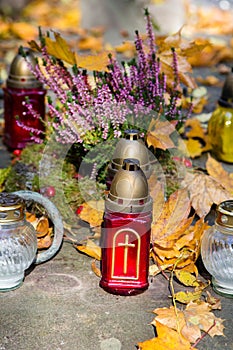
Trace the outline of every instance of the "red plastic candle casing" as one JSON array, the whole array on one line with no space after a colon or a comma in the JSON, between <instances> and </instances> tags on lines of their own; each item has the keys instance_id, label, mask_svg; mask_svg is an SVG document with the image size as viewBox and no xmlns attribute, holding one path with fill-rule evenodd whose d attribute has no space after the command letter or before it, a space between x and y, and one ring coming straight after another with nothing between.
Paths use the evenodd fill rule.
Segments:
<instances>
[{"instance_id":1,"label":"red plastic candle casing","mask_svg":"<svg viewBox=\"0 0 233 350\"><path fill-rule=\"evenodd\" d=\"M148 195L148 187L146 177L138 165L138 161L130 159L124 160L122 169L118 171L113 180L108 197L105 203L105 208L104 221L102 229L101 242L102 253L101 270L102 274L100 286L109 293L121 295L133 295L141 293L149 287L148 278L150 242L152 211L152 204L151 199Z\"/></svg>"},{"instance_id":2,"label":"red plastic candle casing","mask_svg":"<svg viewBox=\"0 0 233 350\"><path fill-rule=\"evenodd\" d=\"M30 70L30 65L33 70L37 63L30 49L24 48L25 49L20 49L11 64L10 69L9 76L6 82L6 87L3 88L4 94L4 113L5 125L3 141L10 149L22 149L30 142L34 142L32 130L45 131L43 120L45 116L45 97L46 91ZM34 111L39 117L39 118L33 116L28 110L25 105L26 98L29 101ZM25 125L25 128L19 125L17 120L18 118L21 124Z\"/></svg>"},{"instance_id":3,"label":"red plastic candle casing","mask_svg":"<svg viewBox=\"0 0 233 350\"><path fill-rule=\"evenodd\" d=\"M21 149L25 147L29 142L34 142L33 137L31 132L18 125L16 116L18 117L21 123L30 128L38 130L44 131L44 125L41 119L33 117L23 104L25 102L25 98L28 97L31 105L36 112L44 119L45 113L45 95L46 91L42 88L28 89L22 89L10 88L6 87L4 90L4 117L5 121L4 138L4 143L11 149Z\"/></svg>"}]
</instances>

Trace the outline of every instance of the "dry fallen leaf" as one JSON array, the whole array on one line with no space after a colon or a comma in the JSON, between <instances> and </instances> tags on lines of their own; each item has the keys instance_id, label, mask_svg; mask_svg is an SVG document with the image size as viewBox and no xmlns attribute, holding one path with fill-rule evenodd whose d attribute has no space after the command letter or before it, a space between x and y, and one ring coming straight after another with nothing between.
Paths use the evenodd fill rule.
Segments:
<instances>
[{"instance_id":1,"label":"dry fallen leaf","mask_svg":"<svg viewBox=\"0 0 233 350\"><path fill-rule=\"evenodd\" d=\"M161 213L152 224L151 229L151 238L153 246L151 255L160 270L165 266L169 269L171 269L175 266L179 269L183 269L190 273L194 273L197 277L198 273L195 263L200 253L200 243L203 232L209 226L204 222L203 218L200 219L192 226L193 216L189 217L191 208L191 202L186 189L180 189L172 194L164 205ZM154 267L154 273L158 273Z\"/></svg>"},{"instance_id":2,"label":"dry fallen leaf","mask_svg":"<svg viewBox=\"0 0 233 350\"><path fill-rule=\"evenodd\" d=\"M155 148L159 148L164 150L175 147L175 146L172 140L169 135L173 132L175 131L175 129L174 125L173 125L167 121L163 121L158 119L152 119L152 120L149 126L147 136L147 143L149 147L152 146Z\"/></svg>"},{"instance_id":3,"label":"dry fallen leaf","mask_svg":"<svg viewBox=\"0 0 233 350\"><path fill-rule=\"evenodd\" d=\"M81 211L79 215L80 219L89 223L91 227L100 226L103 220L104 206L104 200L101 200L97 201L93 200L83 203L81 206Z\"/></svg>"},{"instance_id":4,"label":"dry fallen leaf","mask_svg":"<svg viewBox=\"0 0 233 350\"><path fill-rule=\"evenodd\" d=\"M224 327L222 319L218 318L212 313L209 305L203 301L194 302L192 301L187 304L185 309L181 311L177 308L175 309L173 305L169 308L158 308L153 311L157 315L152 323L155 325L159 322L172 329L178 331L179 328L182 335L185 339L191 343L195 343L201 336L201 331L207 332L211 337L218 335L224 335L223 332ZM168 332L169 335L169 329Z\"/></svg>"},{"instance_id":5,"label":"dry fallen leaf","mask_svg":"<svg viewBox=\"0 0 233 350\"><path fill-rule=\"evenodd\" d=\"M196 171L192 173L187 171L185 177L181 184L183 186L189 191L190 198L192 206L200 217L206 216L209 212L213 204L218 204L230 198L230 193L219 183L213 178L201 172Z\"/></svg>"},{"instance_id":6,"label":"dry fallen leaf","mask_svg":"<svg viewBox=\"0 0 233 350\"><path fill-rule=\"evenodd\" d=\"M193 119L189 119L185 122L184 129L185 127L185 132L184 134L187 139L184 142L187 148L187 151L190 157L193 158L200 156L201 154L210 150L211 150L211 146L207 132L207 130L203 129L199 120L195 118L191 118Z\"/></svg>"},{"instance_id":7,"label":"dry fallen leaf","mask_svg":"<svg viewBox=\"0 0 233 350\"><path fill-rule=\"evenodd\" d=\"M89 239L88 238L84 245L74 245L75 248L79 251L87 255L92 257L97 260L101 260L101 249L93 240Z\"/></svg>"},{"instance_id":8,"label":"dry fallen leaf","mask_svg":"<svg viewBox=\"0 0 233 350\"><path fill-rule=\"evenodd\" d=\"M157 337L138 344L140 350L173 350L177 349L182 350L198 350L195 348L191 347L191 343L187 340L181 335L176 331L159 322L160 321L155 321L154 324L156 328L157 333Z\"/></svg>"},{"instance_id":9,"label":"dry fallen leaf","mask_svg":"<svg viewBox=\"0 0 233 350\"><path fill-rule=\"evenodd\" d=\"M233 173L229 173L223 168L222 164L215 159L209 155L206 163L206 168L209 175L213 178L227 190L232 197L233 195Z\"/></svg>"}]
</instances>

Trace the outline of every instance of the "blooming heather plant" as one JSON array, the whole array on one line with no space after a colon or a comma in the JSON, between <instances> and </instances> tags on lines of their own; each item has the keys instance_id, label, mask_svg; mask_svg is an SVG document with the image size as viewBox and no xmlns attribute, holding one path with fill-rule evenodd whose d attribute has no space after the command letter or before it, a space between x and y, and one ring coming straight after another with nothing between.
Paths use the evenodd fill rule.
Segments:
<instances>
[{"instance_id":1,"label":"blooming heather plant","mask_svg":"<svg viewBox=\"0 0 233 350\"><path fill-rule=\"evenodd\" d=\"M152 115L158 114L170 121L183 122L181 121L189 115L183 116L181 106L178 101L181 97L181 93L176 52L173 48L173 62L172 66L174 77L173 86L168 88L166 76L161 70L160 62L156 55L156 44L150 16L146 9L145 14L146 20L147 42L145 46L137 30L135 41L136 57L126 63L119 64L116 58L109 54L108 70L104 72L93 72L95 86L91 88L86 70L81 70L75 65L69 70L61 60L51 57L47 52L43 36L40 37L43 66L38 64L32 70L36 77L55 94L56 99L48 98L49 119L47 128L56 135L56 140L61 143L82 144L84 149L88 149L100 141L112 138L117 138L121 135L122 131L130 126L147 129L148 123ZM27 101L28 109L32 109ZM36 136L34 141L40 140Z\"/></svg>"}]
</instances>

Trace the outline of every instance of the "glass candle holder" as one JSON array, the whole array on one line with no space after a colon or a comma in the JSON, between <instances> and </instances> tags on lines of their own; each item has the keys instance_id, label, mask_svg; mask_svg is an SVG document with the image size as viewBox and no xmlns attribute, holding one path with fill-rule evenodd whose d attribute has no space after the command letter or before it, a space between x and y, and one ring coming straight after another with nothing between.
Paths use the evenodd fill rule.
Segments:
<instances>
[{"instance_id":1,"label":"glass candle holder","mask_svg":"<svg viewBox=\"0 0 233 350\"><path fill-rule=\"evenodd\" d=\"M224 296L233 297L233 200L228 200L219 204L216 210L216 217L215 224L204 233L201 246L201 254L204 266L212 276L212 281L213 289L218 293Z\"/></svg>"}]
</instances>

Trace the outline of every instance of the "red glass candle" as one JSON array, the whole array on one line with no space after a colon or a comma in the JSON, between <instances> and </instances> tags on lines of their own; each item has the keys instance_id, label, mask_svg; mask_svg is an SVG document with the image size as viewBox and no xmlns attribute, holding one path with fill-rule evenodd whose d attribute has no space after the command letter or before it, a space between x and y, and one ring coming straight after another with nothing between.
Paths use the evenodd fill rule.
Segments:
<instances>
[{"instance_id":1,"label":"red glass candle","mask_svg":"<svg viewBox=\"0 0 233 350\"><path fill-rule=\"evenodd\" d=\"M132 159L125 159L122 168L118 171L113 180L111 185L109 194L105 204L104 224L103 224L101 241L102 253L102 260L101 265L102 277L99 285L105 290L113 294L126 295L133 295L141 293L148 288L148 279L150 240L152 213L152 202L148 192L148 187L147 180L142 170L140 169L138 160Z\"/></svg>"},{"instance_id":2,"label":"red glass candle","mask_svg":"<svg viewBox=\"0 0 233 350\"><path fill-rule=\"evenodd\" d=\"M34 142L31 130L34 129L44 131L44 125L43 121L45 114L45 97L46 91L30 70L28 65L28 61L32 66L36 66L36 60L29 49L24 49L24 56L19 49L19 51L11 64L9 76L6 83L6 87L4 89L4 113L5 125L3 142L11 149L22 149L30 142ZM34 110L41 118L34 118L25 106L25 99L28 99ZM26 125L25 129L18 124L17 118L19 118L21 124Z\"/></svg>"}]
</instances>

